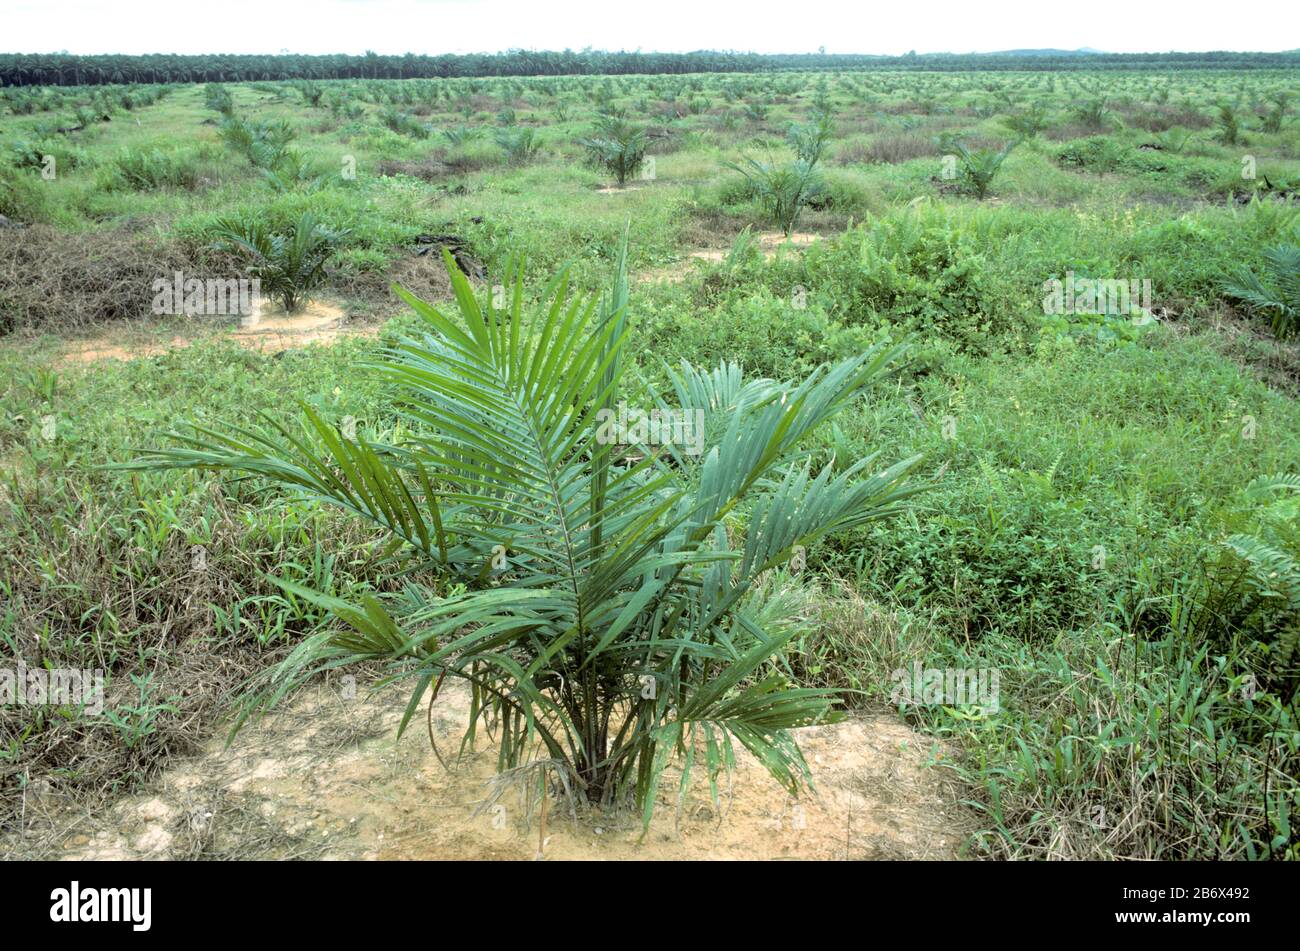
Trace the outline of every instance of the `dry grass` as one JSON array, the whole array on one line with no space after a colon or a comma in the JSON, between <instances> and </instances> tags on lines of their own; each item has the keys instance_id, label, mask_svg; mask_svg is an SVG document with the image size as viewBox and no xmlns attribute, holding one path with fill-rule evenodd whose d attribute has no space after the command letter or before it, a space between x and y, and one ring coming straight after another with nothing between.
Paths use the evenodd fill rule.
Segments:
<instances>
[{"instance_id":1,"label":"dry grass","mask_svg":"<svg viewBox=\"0 0 1300 951\"><path fill-rule=\"evenodd\" d=\"M153 235L126 229L68 234L49 226L35 225L20 230L18 239L0 242L0 333L74 330L105 322L145 318L152 313L154 280L169 279L176 270L197 274L202 268L178 241L161 240ZM212 273L232 277L237 271L227 266Z\"/></svg>"},{"instance_id":2,"label":"dry grass","mask_svg":"<svg viewBox=\"0 0 1300 951\"><path fill-rule=\"evenodd\" d=\"M407 306L392 292L392 285L397 284L421 299L427 301L449 300L452 296L450 281L440 255L436 252L419 255L413 254L396 262L385 272L367 271L336 275L331 285L349 299L349 312L358 317L382 317L391 315L395 307Z\"/></svg>"},{"instance_id":3,"label":"dry grass","mask_svg":"<svg viewBox=\"0 0 1300 951\"><path fill-rule=\"evenodd\" d=\"M890 132L877 135L866 141L859 139L848 143L835 157L835 161L840 165L863 164L897 164L924 157L938 155L940 151L932 136L917 132Z\"/></svg>"},{"instance_id":4,"label":"dry grass","mask_svg":"<svg viewBox=\"0 0 1300 951\"><path fill-rule=\"evenodd\" d=\"M1212 118L1197 111L1183 107L1157 106L1134 109L1126 115L1126 124L1152 132L1162 132L1174 127L1181 127L1187 129L1207 129L1213 122Z\"/></svg>"},{"instance_id":5,"label":"dry grass","mask_svg":"<svg viewBox=\"0 0 1300 951\"><path fill-rule=\"evenodd\" d=\"M431 155L416 161L385 159L378 162L376 168L379 175L388 177L399 175L403 175L419 179L426 182L435 182L448 176L453 171L447 163Z\"/></svg>"}]
</instances>

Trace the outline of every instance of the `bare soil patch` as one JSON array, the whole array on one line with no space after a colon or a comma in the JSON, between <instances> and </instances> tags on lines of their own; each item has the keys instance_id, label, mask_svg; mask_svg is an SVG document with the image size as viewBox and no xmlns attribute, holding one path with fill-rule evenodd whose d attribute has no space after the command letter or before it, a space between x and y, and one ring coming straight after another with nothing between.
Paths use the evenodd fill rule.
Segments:
<instances>
[{"instance_id":1,"label":"bare soil patch","mask_svg":"<svg viewBox=\"0 0 1300 951\"><path fill-rule=\"evenodd\" d=\"M732 248L728 246L699 249L689 252L685 259L672 265L645 271L637 275L637 279L649 283L661 282L676 283L686 279L695 261L717 263L725 260ZM808 232L793 232L788 236L776 231L757 234L758 246L766 259L773 259L787 249L802 250L823 236Z\"/></svg>"},{"instance_id":2,"label":"bare soil patch","mask_svg":"<svg viewBox=\"0 0 1300 951\"><path fill-rule=\"evenodd\" d=\"M173 335L169 337L143 337L119 330L84 340L70 342L58 362L65 365L94 363L106 360L131 360L155 356L186 347L215 335L224 335L246 349L269 353L301 348L318 343L328 344L348 336L375 336L379 327L349 325L346 312L336 303L322 299L309 302L294 314L286 314L277 307L266 307L239 322L239 326L192 335Z\"/></svg>"},{"instance_id":3,"label":"bare soil patch","mask_svg":"<svg viewBox=\"0 0 1300 951\"><path fill-rule=\"evenodd\" d=\"M493 800L496 749L488 738L458 762L454 757L469 701L467 692L445 688L433 712L432 730L452 770L444 769L430 749L423 725L417 723L399 743L392 739L407 698L400 686L347 699L336 684L321 684L241 733L228 750L215 739L196 757L174 763L151 787L94 816L46 802L29 802L22 854L76 859L175 858L490 859L791 859L956 858L970 821L936 765L947 753L890 715L865 716L800 732L801 744L814 773L817 794L794 803L753 758L743 752L736 772L714 802L701 775L684 801L677 802L678 775L666 775L648 835L632 814L583 814L551 800L545 819L512 788Z\"/></svg>"},{"instance_id":4,"label":"bare soil patch","mask_svg":"<svg viewBox=\"0 0 1300 951\"><path fill-rule=\"evenodd\" d=\"M600 187L595 189L596 194L620 194L643 190L651 186L645 182L637 182L635 183L629 183L622 186L616 185L609 185Z\"/></svg>"}]
</instances>

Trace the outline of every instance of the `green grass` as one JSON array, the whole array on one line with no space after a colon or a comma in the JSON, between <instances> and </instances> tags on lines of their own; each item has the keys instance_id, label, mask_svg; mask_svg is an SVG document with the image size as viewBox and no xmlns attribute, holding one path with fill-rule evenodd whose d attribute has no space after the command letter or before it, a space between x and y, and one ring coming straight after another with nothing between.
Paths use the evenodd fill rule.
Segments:
<instances>
[{"instance_id":1,"label":"green grass","mask_svg":"<svg viewBox=\"0 0 1300 951\"><path fill-rule=\"evenodd\" d=\"M1279 197L1300 178L1300 120L1289 113L1275 132L1258 120L1292 74L1261 72L871 74L806 75L605 77L431 82L327 82L315 108L288 84L231 85L237 116L293 125L292 148L320 174L319 185L278 190L220 138L201 86L172 88L160 101L60 135L90 94L70 89L54 111L0 116L0 156L19 144L49 142L65 157L53 182L0 160L0 214L70 232L150 231L205 267L213 222L237 213L282 230L305 213L349 235L332 265L339 295L358 272L383 282L411 263L417 235L457 234L494 281L514 254L532 288L566 265L578 290L601 289L625 232L631 271L681 270L680 281L633 284L631 374L662 385L665 363L740 360L750 372L789 380L888 338L911 340L911 360L886 387L808 441L807 451L842 468L882 445L893 458L922 452L930 488L907 517L820 541L793 586L818 622L797 643L790 669L807 685L853 688L852 703L891 704L891 674L912 664L1001 671L999 712L947 705L893 706L920 730L950 741L956 756L935 766L959 777L980 826L966 846L977 857L1297 858L1300 760L1295 659L1284 652L1296 611L1189 624L1187 605L1227 536L1257 522L1242 491L1259 476L1298 472L1300 364L1296 343L1275 341L1267 319L1224 297L1221 282L1273 244L1297 243L1297 208ZM398 425L390 397L363 372L364 341L266 358L214 340L148 360L77 367L61 362L58 325L0 343L1 653L56 665L108 667L120 696L139 701L135 678L151 675L152 732L57 711L0 710L0 797L13 808L25 776L43 774L90 794L130 784L218 722L239 682L325 623L322 613L267 581L282 574L344 596L390 588L374 536L316 505L292 504L260 485L171 472L127 474L99 467L151 446L182 417L249 421L303 399L332 421L351 415L382 437ZM818 98L834 112L836 131L820 164L823 187L798 222L823 240L767 258L756 244L721 262L688 258L691 249L730 249L743 228L771 228L731 163L747 152L788 160L787 125L808 120ZM1065 276L1150 281L1156 324L1142 329L1122 317L1043 318L1044 282ZM655 177L615 191L584 154L597 97L646 129ZM982 202L949 186L936 140L944 132L992 149L1011 139L1004 117L1038 108L1046 126L1009 153ZM545 142L539 155L513 165L495 140L506 113ZM1214 121L1220 100L1236 102L1243 144L1217 142ZM1082 127L1070 108L1099 87L1109 102L1097 128ZM434 130L425 139L385 127L388 109ZM229 661L212 690L186 690L213 662ZM122 161L146 171L130 188L118 185ZM410 320L387 298L388 335ZM475 141L453 144L442 129L479 129ZM193 576L193 546L207 551L206 574ZM190 328L151 324L164 339Z\"/></svg>"}]
</instances>

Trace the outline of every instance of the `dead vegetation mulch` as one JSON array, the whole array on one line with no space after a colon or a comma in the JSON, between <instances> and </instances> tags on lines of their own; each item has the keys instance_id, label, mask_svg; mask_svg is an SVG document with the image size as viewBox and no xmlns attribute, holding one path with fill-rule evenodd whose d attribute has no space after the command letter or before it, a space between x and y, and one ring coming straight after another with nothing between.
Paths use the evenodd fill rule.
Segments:
<instances>
[{"instance_id":1,"label":"dead vegetation mulch","mask_svg":"<svg viewBox=\"0 0 1300 951\"><path fill-rule=\"evenodd\" d=\"M1224 304L1220 313L1216 316L1212 329L1211 339L1220 352L1246 368L1258 378L1274 389L1294 396L1300 396L1300 339L1278 340L1260 319L1251 319Z\"/></svg>"},{"instance_id":2,"label":"dead vegetation mulch","mask_svg":"<svg viewBox=\"0 0 1300 951\"><path fill-rule=\"evenodd\" d=\"M391 316L396 309L405 309L406 305L391 289L395 283L422 300L431 301L447 300L452 296L449 278L440 258L412 256L398 261L386 271L366 271L337 275L332 284L349 302L351 315L364 318L378 318Z\"/></svg>"},{"instance_id":3,"label":"dead vegetation mulch","mask_svg":"<svg viewBox=\"0 0 1300 951\"><path fill-rule=\"evenodd\" d=\"M199 275L206 268L214 273L234 273L228 264L214 271L212 259L199 263L180 243L139 228L124 228L93 232L69 233L45 224L6 229L0 245L0 333L80 330L96 324L145 317L152 312L155 280L170 280L176 271Z\"/></svg>"},{"instance_id":4,"label":"dead vegetation mulch","mask_svg":"<svg viewBox=\"0 0 1300 951\"><path fill-rule=\"evenodd\" d=\"M80 334L108 325L142 321L153 316L154 282L160 279L170 282L177 270L189 276L242 274L237 262L208 249L194 255L180 242L163 238L141 226L94 232L68 233L47 225L5 227L0 235L0 334L32 335L45 333ZM365 318L389 317L406 306L390 289L395 282L425 300L446 300L452 296L449 282L437 248L446 245L469 276L480 280L486 272L468 244L454 235L421 236L387 271L337 271L331 275L330 288L348 298L352 315Z\"/></svg>"}]
</instances>

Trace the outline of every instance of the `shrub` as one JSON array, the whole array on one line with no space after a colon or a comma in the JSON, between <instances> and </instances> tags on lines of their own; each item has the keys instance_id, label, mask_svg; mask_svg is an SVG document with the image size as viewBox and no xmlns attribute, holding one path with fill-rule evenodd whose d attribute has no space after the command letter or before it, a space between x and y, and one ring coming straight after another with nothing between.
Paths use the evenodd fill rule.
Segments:
<instances>
[{"instance_id":1,"label":"shrub","mask_svg":"<svg viewBox=\"0 0 1300 951\"><path fill-rule=\"evenodd\" d=\"M656 342L654 358L647 360L647 371L658 372L661 360L670 364L681 359L736 362L749 373L765 376L797 376L811 372L817 365L863 351L879 336L861 327L845 327L833 320L819 301L802 299L796 303L793 295L777 296L765 285L753 290L742 288L724 292L715 307L705 309L694 303L658 308L641 316L637 324L638 338ZM732 258L718 266L722 273L704 275L706 292L713 283L725 284L725 273L738 269ZM763 281L761 269L755 280Z\"/></svg>"},{"instance_id":2,"label":"shrub","mask_svg":"<svg viewBox=\"0 0 1300 951\"><path fill-rule=\"evenodd\" d=\"M52 167L56 175L84 164L87 158L81 150L58 139L44 137L31 140L18 140L10 146L10 157L13 165L18 168L42 171L48 167ZM53 158L53 166L49 164L49 158Z\"/></svg>"},{"instance_id":3,"label":"shrub","mask_svg":"<svg viewBox=\"0 0 1300 951\"><path fill-rule=\"evenodd\" d=\"M0 164L0 214L19 222L30 223L45 221L49 214L49 204L47 194L42 188L42 183L31 175Z\"/></svg>"},{"instance_id":4,"label":"shrub","mask_svg":"<svg viewBox=\"0 0 1300 951\"><path fill-rule=\"evenodd\" d=\"M1130 149L1115 140L1105 137L1095 137L1070 143L1058 152L1056 161L1063 166L1080 168L1100 174L1114 171L1131 160Z\"/></svg>"},{"instance_id":5,"label":"shrub","mask_svg":"<svg viewBox=\"0 0 1300 951\"><path fill-rule=\"evenodd\" d=\"M1025 329L1020 312L1008 308L1008 295L1016 292L991 276L982 242L934 214L907 214L878 220L809 248L804 255L808 284L836 319L847 325L899 330L924 339L942 338L954 342L959 349L985 353L1009 347Z\"/></svg>"},{"instance_id":6,"label":"shrub","mask_svg":"<svg viewBox=\"0 0 1300 951\"><path fill-rule=\"evenodd\" d=\"M869 163L897 164L937 154L937 147L931 137L915 132L883 133L873 136L869 141L852 143L841 152L838 160L842 163L862 162Z\"/></svg>"},{"instance_id":7,"label":"shrub","mask_svg":"<svg viewBox=\"0 0 1300 951\"><path fill-rule=\"evenodd\" d=\"M1228 652L1255 672L1258 683L1289 697L1300 685L1300 476L1283 474L1257 478L1216 516L1213 527L1223 534L1209 541L1198 554L1197 562L1169 593L1169 625L1195 647L1206 645L1218 652Z\"/></svg>"}]
</instances>

